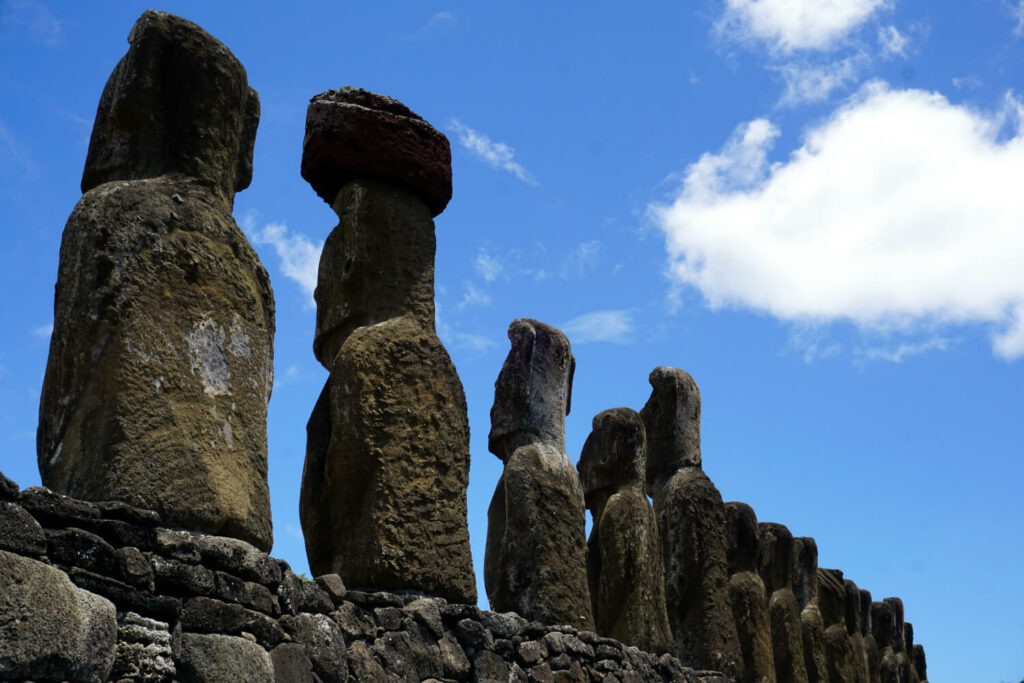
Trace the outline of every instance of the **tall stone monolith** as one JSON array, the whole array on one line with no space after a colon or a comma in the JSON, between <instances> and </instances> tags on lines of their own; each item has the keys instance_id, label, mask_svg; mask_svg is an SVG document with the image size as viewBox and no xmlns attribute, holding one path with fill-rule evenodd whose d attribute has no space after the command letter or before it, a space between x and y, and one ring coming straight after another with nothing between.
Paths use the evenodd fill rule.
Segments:
<instances>
[{"instance_id":1,"label":"tall stone monolith","mask_svg":"<svg viewBox=\"0 0 1024 683\"><path fill-rule=\"evenodd\" d=\"M687 665L721 671L738 678L742 676L742 657L735 625L729 605L725 508L720 493L701 468L700 435L700 394L696 383L689 374L677 368L656 367L648 377L654 391L641 412L648 438L647 491L652 496L662 538L665 567L666 603L677 656Z\"/></svg>"},{"instance_id":2,"label":"tall stone monolith","mask_svg":"<svg viewBox=\"0 0 1024 683\"><path fill-rule=\"evenodd\" d=\"M488 529L484 567L486 588L491 609L498 611L513 611L526 618L549 624L568 624L581 629L594 630L586 567L585 508L582 482L565 452L564 422L569 411L575 362L567 337L555 328L531 319L515 319L508 328L511 348L496 381L488 449L503 461L504 467L488 511Z\"/></svg>"},{"instance_id":3,"label":"tall stone monolith","mask_svg":"<svg viewBox=\"0 0 1024 683\"><path fill-rule=\"evenodd\" d=\"M863 639L868 668L868 680L872 683L880 683L880 661L881 653L874 636L873 620L873 603L870 591L864 589L860 589L861 632Z\"/></svg>"},{"instance_id":4,"label":"tall stone monolith","mask_svg":"<svg viewBox=\"0 0 1024 683\"><path fill-rule=\"evenodd\" d=\"M827 674L826 680L830 683L854 683L853 655L846 625L846 588L842 570L818 568L818 602L825 629L823 637Z\"/></svg>"},{"instance_id":5,"label":"tall stone monolith","mask_svg":"<svg viewBox=\"0 0 1024 683\"><path fill-rule=\"evenodd\" d=\"M801 607L800 615L802 626L803 648L808 680L811 683L828 682L828 675L824 639L825 623L818 605L818 570L817 563L818 553L816 543L813 538L805 537L793 538L793 552L792 579L797 599Z\"/></svg>"},{"instance_id":6,"label":"tall stone monolith","mask_svg":"<svg viewBox=\"0 0 1024 683\"><path fill-rule=\"evenodd\" d=\"M878 660L877 679L882 683L901 683L899 679L899 664L893 646L896 637L895 632L895 623L896 619L891 602L887 601L873 602L871 606L871 623L874 640L878 648Z\"/></svg>"},{"instance_id":7,"label":"tall stone monolith","mask_svg":"<svg viewBox=\"0 0 1024 683\"><path fill-rule=\"evenodd\" d=\"M267 473L266 413L273 380L274 300L267 273L232 216L234 194L250 185L259 102L240 63L226 47L195 24L164 12L146 11L128 35L129 50L113 70L100 99L81 184L84 194L69 218L63 237L54 306L54 326L41 400L37 447L42 483L60 493L88 500L117 500L159 512L166 524L239 538L269 551L272 539Z\"/></svg>"},{"instance_id":8,"label":"tall stone monolith","mask_svg":"<svg viewBox=\"0 0 1024 683\"><path fill-rule=\"evenodd\" d=\"M772 652L772 638L767 595L765 585L757 572L759 534L756 516L750 505L738 502L730 502L725 504L727 525L727 560L729 572L729 599L743 657L743 682L748 683L771 683L777 680Z\"/></svg>"},{"instance_id":9,"label":"tall stone monolith","mask_svg":"<svg viewBox=\"0 0 1024 683\"><path fill-rule=\"evenodd\" d=\"M808 679L804 658L800 607L792 589L793 539L791 532L782 524L764 522L758 525L758 571L764 583L769 601L769 615L771 627L773 660L775 665L776 678L779 683L807 683Z\"/></svg>"},{"instance_id":10,"label":"tall stone monolith","mask_svg":"<svg viewBox=\"0 0 1024 683\"><path fill-rule=\"evenodd\" d=\"M330 374L307 426L307 449L300 496L300 514L310 567L314 574L339 573L348 586L417 590L461 603L476 603L476 590L468 537L466 491L469 470L468 425L465 395L454 365L435 332L434 285L435 228L432 218L443 210L451 196L450 150L447 138L397 100L358 89L344 88L315 95L308 105L301 174L341 219L326 239L319 265L314 353Z\"/></svg>"},{"instance_id":11,"label":"tall stone monolith","mask_svg":"<svg viewBox=\"0 0 1024 683\"><path fill-rule=\"evenodd\" d=\"M588 543L588 578L594 618L598 633L649 652L666 653L674 647L665 608L664 575L660 535L652 507L645 494L646 437L643 423L638 413L630 408L614 408L599 413L592 421L592 431L584 445L578 467L583 486L586 505L593 515L593 527Z\"/></svg>"},{"instance_id":12,"label":"tall stone monolith","mask_svg":"<svg viewBox=\"0 0 1024 683\"><path fill-rule=\"evenodd\" d=\"M868 657L862 632L861 613L861 592L857 585L850 579L844 579L845 599L845 623L850 645L853 680L857 683L870 683Z\"/></svg>"}]
</instances>

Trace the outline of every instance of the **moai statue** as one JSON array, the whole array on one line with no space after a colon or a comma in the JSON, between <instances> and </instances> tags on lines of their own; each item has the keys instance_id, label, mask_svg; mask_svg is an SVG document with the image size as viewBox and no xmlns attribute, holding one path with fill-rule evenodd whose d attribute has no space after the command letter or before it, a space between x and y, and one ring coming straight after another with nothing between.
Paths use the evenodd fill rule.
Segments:
<instances>
[{"instance_id":1,"label":"moai statue","mask_svg":"<svg viewBox=\"0 0 1024 683\"><path fill-rule=\"evenodd\" d=\"M588 543L588 577L593 615L598 633L649 652L661 654L671 651L673 644L666 611L664 592L664 574L660 536L652 507L645 494L646 437L643 423L638 413L630 408L614 408L600 413L593 419L591 432L584 445L578 467L586 504L593 516L593 527Z\"/></svg>"},{"instance_id":2,"label":"moai statue","mask_svg":"<svg viewBox=\"0 0 1024 683\"><path fill-rule=\"evenodd\" d=\"M267 479L266 411L273 380L274 300L267 273L232 216L234 194L249 186L260 104L241 64L223 44L194 24L165 12L145 11L128 34L129 50L115 67L101 95L81 183L84 194L70 216L63 235L54 308L54 327L41 398L37 447L42 483L57 492L88 500L117 500L160 513L165 524L243 539L265 551L272 547L272 532Z\"/></svg>"},{"instance_id":3,"label":"moai statue","mask_svg":"<svg viewBox=\"0 0 1024 683\"><path fill-rule=\"evenodd\" d=\"M854 683L853 656L846 624L846 589L842 571L837 569L825 569L819 568L817 572L818 580L818 604L825 628L823 638L827 672L825 680L831 683Z\"/></svg>"},{"instance_id":4,"label":"moai statue","mask_svg":"<svg viewBox=\"0 0 1024 683\"><path fill-rule=\"evenodd\" d=\"M880 683L881 652L874 635L872 607L873 603L870 591L860 589L861 632L863 639L868 668L868 680L872 683Z\"/></svg>"},{"instance_id":5,"label":"moai statue","mask_svg":"<svg viewBox=\"0 0 1024 683\"><path fill-rule=\"evenodd\" d=\"M465 395L454 365L435 332L434 285L435 227L432 219L443 210L451 196L451 156L447 138L395 99L351 87L315 95L308 106L301 174L341 219L325 241L319 267L314 355L331 372L307 426L307 449L300 494L300 514L310 567L314 575L338 572L349 586L417 590L461 603L476 603L476 590L468 537L466 491L469 470L468 423Z\"/></svg>"},{"instance_id":6,"label":"moai statue","mask_svg":"<svg viewBox=\"0 0 1024 683\"><path fill-rule=\"evenodd\" d=\"M737 631L743 662L743 676L741 680L745 683L773 683L777 680L772 652L772 640L771 625L765 584L757 572L759 535L757 519L753 509L747 504L739 502L725 503L727 527L727 561L729 573L729 600Z\"/></svg>"},{"instance_id":7,"label":"moai statue","mask_svg":"<svg viewBox=\"0 0 1024 683\"><path fill-rule=\"evenodd\" d=\"M923 683L927 683L927 665L924 647L918 643L913 646L913 656L915 671L919 680Z\"/></svg>"},{"instance_id":8,"label":"moai statue","mask_svg":"<svg viewBox=\"0 0 1024 683\"><path fill-rule=\"evenodd\" d=\"M860 590L853 581L847 578L844 582L845 596L845 623L850 647L853 678L854 683L870 683L869 675L868 660L862 632Z\"/></svg>"},{"instance_id":9,"label":"moai statue","mask_svg":"<svg viewBox=\"0 0 1024 683\"><path fill-rule=\"evenodd\" d=\"M818 553L816 543L813 538L805 537L793 538L793 552L792 579L798 602L801 608L801 617L804 659L809 683L828 682L828 677L824 638L825 622L818 606L818 582L817 561Z\"/></svg>"},{"instance_id":10,"label":"moai statue","mask_svg":"<svg viewBox=\"0 0 1024 683\"><path fill-rule=\"evenodd\" d=\"M920 683L920 679L917 672L913 653L915 648L913 632L913 625L909 622L904 621L904 647L903 651L897 654L901 678L906 683Z\"/></svg>"},{"instance_id":11,"label":"moai statue","mask_svg":"<svg viewBox=\"0 0 1024 683\"><path fill-rule=\"evenodd\" d=\"M893 646L896 637L895 632L895 617L892 604L886 600L882 602L873 602L871 606L871 622L874 640L878 648L878 661L877 680L881 683L902 683L899 679L899 667Z\"/></svg>"},{"instance_id":12,"label":"moai statue","mask_svg":"<svg viewBox=\"0 0 1024 683\"><path fill-rule=\"evenodd\" d=\"M555 328L533 320L519 319L512 321L507 332L512 346L496 381L488 449L503 461L504 467L489 508L484 573L490 608L498 612L513 611L528 619L548 624L568 624L583 630L594 630L587 576L584 492L578 475L565 452L564 423L571 404L571 391L575 362L566 336Z\"/></svg>"},{"instance_id":13,"label":"moai statue","mask_svg":"<svg viewBox=\"0 0 1024 683\"><path fill-rule=\"evenodd\" d=\"M647 492L652 497L662 539L665 565L666 603L677 657L687 665L720 671L737 678L742 677L742 657L735 625L729 605L725 508L720 493L701 468L700 433L700 394L696 383L688 373L676 368L656 367L648 377L654 391L641 412L648 439L647 474Z\"/></svg>"},{"instance_id":14,"label":"moai statue","mask_svg":"<svg viewBox=\"0 0 1024 683\"><path fill-rule=\"evenodd\" d=\"M769 615L771 626L773 660L778 683L807 683L808 678L804 659L800 607L792 589L793 539L791 533L784 525L773 523L759 523L758 528L758 572L764 583L769 601Z\"/></svg>"}]
</instances>

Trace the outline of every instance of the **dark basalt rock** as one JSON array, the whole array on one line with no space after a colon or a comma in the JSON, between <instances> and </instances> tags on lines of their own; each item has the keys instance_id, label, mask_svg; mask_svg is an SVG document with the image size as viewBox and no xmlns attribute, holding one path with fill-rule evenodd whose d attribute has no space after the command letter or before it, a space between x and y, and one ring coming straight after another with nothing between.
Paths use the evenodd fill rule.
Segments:
<instances>
[{"instance_id":1,"label":"dark basalt rock","mask_svg":"<svg viewBox=\"0 0 1024 683\"><path fill-rule=\"evenodd\" d=\"M356 88L345 87L338 90L330 90L313 97L307 110L306 133L304 141L301 174L326 203L333 205L340 189L351 180L373 179L404 187L417 194L435 217L443 211L452 196L451 153L447 138L397 100Z\"/></svg>"},{"instance_id":2,"label":"dark basalt rock","mask_svg":"<svg viewBox=\"0 0 1024 683\"><path fill-rule=\"evenodd\" d=\"M700 430L701 406L699 388L691 376L683 370L666 367L657 367L650 373L649 380L654 389L650 398L640 413L645 423L648 449L646 467L647 491L651 496L654 487L661 485L682 466L701 466Z\"/></svg>"},{"instance_id":3,"label":"dark basalt rock","mask_svg":"<svg viewBox=\"0 0 1024 683\"><path fill-rule=\"evenodd\" d=\"M585 442L578 466L586 503L595 520L588 544L588 576L593 613L598 633L654 653L668 652L674 647L665 606L663 556L658 528L653 510L644 493L646 444L644 426L639 414L628 408L616 408L601 412L592 420L593 430Z\"/></svg>"},{"instance_id":4,"label":"dark basalt rock","mask_svg":"<svg viewBox=\"0 0 1024 683\"><path fill-rule=\"evenodd\" d=\"M793 538L791 532L782 524L763 522L758 525L758 572L765 584L769 599L769 616L771 625L772 647L776 678L779 683L805 683L808 679L804 655L800 606L791 587L793 556Z\"/></svg>"},{"instance_id":5,"label":"dark basalt rock","mask_svg":"<svg viewBox=\"0 0 1024 683\"><path fill-rule=\"evenodd\" d=\"M756 571L758 555L758 523L753 509L744 503L730 502L725 504L727 525L727 560L729 571L729 600L736 627L743 660L743 682L748 683L761 683L774 680L776 676L772 647L771 622L765 585Z\"/></svg>"}]
</instances>

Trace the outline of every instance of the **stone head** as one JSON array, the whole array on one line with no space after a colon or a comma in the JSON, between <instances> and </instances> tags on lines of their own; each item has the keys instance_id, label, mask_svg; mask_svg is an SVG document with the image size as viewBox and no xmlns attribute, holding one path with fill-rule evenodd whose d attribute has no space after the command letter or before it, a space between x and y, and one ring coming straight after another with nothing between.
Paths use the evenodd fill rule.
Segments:
<instances>
[{"instance_id":1,"label":"stone head","mask_svg":"<svg viewBox=\"0 0 1024 683\"><path fill-rule=\"evenodd\" d=\"M195 24L168 13L149 10L143 13L128 35L129 50L114 69L101 95L82 180L82 192L109 181L151 178L174 173L199 181L230 201L251 182L253 149L260 110L257 94L248 84L244 67L222 43Z\"/></svg>"},{"instance_id":2,"label":"stone head","mask_svg":"<svg viewBox=\"0 0 1024 683\"><path fill-rule=\"evenodd\" d=\"M897 597L888 597L883 600L886 604L890 605L892 613L892 640L891 644L895 652L900 652L904 650L905 641L904 640L904 606L902 600Z\"/></svg>"},{"instance_id":3,"label":"stone head","mask_svg":"<svg viewBox=\"0 0 1024 683\"><path fill-rule=\"evenodd\" d=\"M644 490L644 460L646 452L646 440L643 422L637 412L629 408L621 407L603 411L593 418L592 431L586 440L577 466L583 486L588 508L592 509L591 496L600 491L613 491L625 487L633 488L642 494Z\"/></svg>"},{"instance_id":4,"label":"stone head","mask_svg":"<svg viewBox=\"0 0 1024 683\"><path fill-rule=\"evenodd\" d=\"M758 523L758 572L764 582L768 596L778 590L791 588L791 580L793 541L792 533L782 524L767 522Z\"/></svg>"},{"instance_id":5,"label":"stone head","mask_svg":"<svg viewBox=\"0 0 1024 683\"><path fill-rule=\"evenodd\" d=\"M892 646L894 638L894 618L892 606L887 602L872 602L871 607L871 624L872 634L879 649Z\"/></svg>"},{"instance_id":6,"label":"stone head","mask_svg":"<svg viewBox=\"0 0 1024 683\"><path fill-rule=\"evenodd\" d=\"M758 525L755 513L751 506L741 502L729 502L725 504L727 543L727 556L728 570L730 574L747 571L757 572L759 536Z\"/></svg>"},{"instance_id":7,"label":"stone head","mask_svg":"<svg viewBox=\"0 0 1024 683\"><path fill-rule=\"evenodd\" d=\"M815 602L818 596L818 551L815 539L808 537L798 537L793 539L792 570L792 583L794 593L801 608Z\"/></svg>"},{"instance_id":8,"label":"stone head","mask_svg":"<svg viewBox=\"0 0 1024 683\"><path fill-rule=\"evenodd\" d=\"M861 618L860 591L856 584L850 579L845 579L844 583L845 595L845 600L844 605L846 629L848 634L852 635L861 633Z\"/></svg>"},{"instance_id":9,"label":"stone head","mask_svg":"<svg viewBox=\"0 0 1024 683\"><path fill-rule=\"evenodd\" d=\"M860 620L861 634L864 636L873 635L872 622L872 597L870 591L863 589L859 589L860 611Z\"/></svg>"},{"instance_id":10,"label":"stone head","mask_svg":"<svg viewBox=\"0 0 1024 683\"><path fill-rule=\"evenodd\" d=\"M531 443L547 443L564 452L564 424L571 407L571 394L575 363L568 340L558 329L531 319L520 318L513 321L507 329L511 347L495 384L495 397L491 412L491 428L488 440L488 449L506 462L516 448Z\"/></svg>"},{"instance_id":11,"label":"stone head","mask_svg":"<svg viewBox=\"0 0 1024 683\"><path fill-rule=\"evenodd\" d=\"M846 590L842 571L837 569L829 569L819 568L817 572L818 586L818 605L826 628L833 625L839 625L846 629L845 615L846 611Z\"/></svg>"},{"instance_id":12,"label":"stone head","mask_svg":"<svg viewBox=\"0 0 1024 683\"><path fill-rule=\"evenodd\" d=\"M651 396L640 413L645 423L648 441L647 472L648 492L668 479L682 466L701 466L700 434L701 402L699 388L691 376L681 369L662 366L654 369L648 378L653 390Z\"/></svg>"}]
</instances>

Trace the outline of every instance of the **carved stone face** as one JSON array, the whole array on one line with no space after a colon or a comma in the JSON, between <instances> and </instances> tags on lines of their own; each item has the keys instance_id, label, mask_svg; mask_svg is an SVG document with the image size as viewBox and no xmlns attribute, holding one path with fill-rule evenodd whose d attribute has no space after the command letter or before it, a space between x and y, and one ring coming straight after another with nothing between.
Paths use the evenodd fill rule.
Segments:
<instances>
[{"instance_id":1,"label":"carved stone face","mask_svg":"<svg viewBox=\"0 0 1024 683\"><path fill-rule=\"evenodd\" d=\"M518 319L511 323L508 331L511 347L495 385L495 398L491 413L491 428L489 436L489 450L505 462L518 446L533 442L549 443L564 452L564 423L571 406L571 394L575 360L571 353L568 339L557 329L534 320Z\"/></svg>"},{"instance_id":2,"label":"carved stone face","mask_svg":"<svg viewBox=\"0 0 1024 683\"><path fill-rule=\"evenodd\" d=\"M245 69L224 45L193 23L164 12L146 11L129 34L130 47L109 78L99 104L82 181L83 192L105 182L149 178L175 173L202 181L229 198L251 182L253 149L259 116L259 102L256 92L248 86Z\"/></svg>"},{"instance_id":3,"label":"carved stone face","mask_svg":"<svg viewBox=\"0 0 1024 683\"><path fill-rule=\"evenodd\" d=\"M644 461L646 449L646 440L643 423L638 413L630 408L614 408L600 413L594 417L592 425L593 429L585 442L577 468L581 478L589 509L593 493L604 490L614 490L627 485L641 492L644 488Z\"/></svg>"},{"instance_id":4,"label":"carved stone face","mask_svg":"<svg viewBox=\"0 0 1024 683\"><path fill-rule=\"evenodd\" d=\"M651 373L649 379L652 386L652 395L640 413L645 424L648 446L646 469L649 493L656 483L665 481L682 466L701 466L700 435L701 403L699 390L696 383L690 375L681 369L668 367L657 367Z\"/></svg>"}]
</instances>

